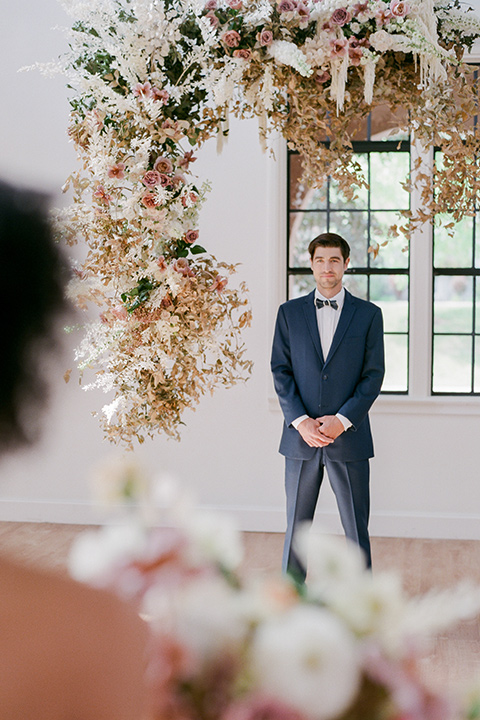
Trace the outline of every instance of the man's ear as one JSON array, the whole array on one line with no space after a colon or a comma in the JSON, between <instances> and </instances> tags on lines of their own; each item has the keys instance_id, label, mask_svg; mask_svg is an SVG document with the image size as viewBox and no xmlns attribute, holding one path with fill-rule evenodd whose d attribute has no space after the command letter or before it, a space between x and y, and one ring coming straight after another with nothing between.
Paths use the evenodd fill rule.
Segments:
<instances>
[{"instance_id":1,"label":"man's ear","mask_svg":"<svg viewBox=\"0 0 480 720\"><path fill-rule=\"evenodd\" d=\"M345 271L348 267L350 262L350 257L348 257L345 261L344 265Z\"/></svg>"}]
</instances>

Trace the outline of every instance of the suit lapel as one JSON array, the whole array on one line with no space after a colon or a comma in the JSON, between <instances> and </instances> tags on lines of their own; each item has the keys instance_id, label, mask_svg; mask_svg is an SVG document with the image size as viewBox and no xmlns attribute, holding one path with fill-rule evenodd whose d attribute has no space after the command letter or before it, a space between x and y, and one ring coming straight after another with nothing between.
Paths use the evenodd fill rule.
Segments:
<instances>
[{"instance_id":1,"label":"suit lapel","mask_svg":"<svg viewBox=\"0 0 480 720\"><path fill-rule=\"evenodd\" d=\"M322 352L319 333L317 321L315 303L314 304L315 291L306 296L303 307L306 323L316 350L323 366L325 361Z\"/></svg>"},{"instance_id":2,"label":"suit lapel","mask_svg":"<svg viewBox=\"0 0 480 720\"><path fill-rule=\"evenodd\" d=\"M344 302L340 317L325 364L327 364L332 357L341 342L346 331L355 313L356 309L353 296L346 290L345 291Z\"/></svg>"}]
</instances>

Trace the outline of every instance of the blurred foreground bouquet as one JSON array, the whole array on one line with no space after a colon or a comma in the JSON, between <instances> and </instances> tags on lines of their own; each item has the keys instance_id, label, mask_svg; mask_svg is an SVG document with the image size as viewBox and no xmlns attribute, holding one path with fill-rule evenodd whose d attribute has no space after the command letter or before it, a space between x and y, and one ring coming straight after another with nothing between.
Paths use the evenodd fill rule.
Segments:
<instances>
[{"instance_id":1,"label":"blurred foreground bouquet","mask_svg":"<svg viewBox=\"0 0 480 720\"><path fill-rule=\"evenodd\" d=\"M154 720L452 720L480 718L478 698L469 699L467 707L429 689L422 678L418 662L427 637L458 620L475 615L480 609L480 587L462 587L408 600L396 575L366 572L359 549L333 537L309 535L307 527L298 537L299 549L309 555L308 587L297 587L285 576L242 578L238 571L242 556L241 535L227 518L198 512L183 496L171 492L166 517L169 527L153 527L152 498L148 500L142 478L130 465L117 464L107 483L109 498L123 495L130 503L139 489L141 512L130 513L128 522L84 533L73 547L70 560L71 573L76 579L115 591L137 605L152 630L148 672Z\"/></svg>"}]
</instances>

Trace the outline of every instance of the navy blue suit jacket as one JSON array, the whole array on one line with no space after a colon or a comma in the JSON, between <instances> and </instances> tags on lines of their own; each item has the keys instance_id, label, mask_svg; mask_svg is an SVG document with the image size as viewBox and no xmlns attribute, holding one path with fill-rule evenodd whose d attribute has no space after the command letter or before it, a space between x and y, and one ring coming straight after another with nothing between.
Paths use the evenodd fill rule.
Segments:
<instances>
[{"instance_id":1,"label":"navy blue suit jacket","mask_svg":"<svg viewBox=\"0 0 480 720\"><path fill-rule=\"evenodd\" d=\"M351 421L352 426L324 450L330 460L348 462L366 459L373 456L373 445L368 414L370 408L380 391L384 374L383 324L381 310L373 304L353 296L345 290L344 304L328 357L323 357L317 323L313 292L306 296L288 301L279 307L272 350L271 366L276 391L285 419L279 452L287 457L307 460L314 456L315 449L307 445L297 430L291 425L292 421L305 414L313 418L340 413Z\"/></svg>"}]
</instances>

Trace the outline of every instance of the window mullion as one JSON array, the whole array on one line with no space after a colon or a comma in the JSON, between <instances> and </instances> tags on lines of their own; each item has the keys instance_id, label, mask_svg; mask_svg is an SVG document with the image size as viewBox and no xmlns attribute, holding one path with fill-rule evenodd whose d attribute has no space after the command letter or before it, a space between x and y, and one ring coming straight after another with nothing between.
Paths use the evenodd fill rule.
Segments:
<instances>
[{"instance_id":1,"label":"window mullion","mask_svg":"<svg viewBox=\"0 0 480 720\"><path fill-rule=\"evenodd\" d=\"M433 230L431 222L426 222L413 229L410 242L410 333L409 356L409 394L416 398L428 397L431 393L431 374L432 352L431 344L432 332L433 272ZM417 210L422 208L421 192L418 188L425 182L425 176L433 176L433 149L427 150L414 137L411 146L411 209L414 216ZM416 167L418 158L421 163ZM420 183L419 174L423 176Z\"/></svg>"}]
</instances>

